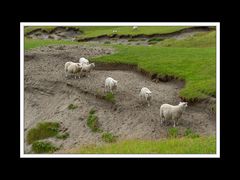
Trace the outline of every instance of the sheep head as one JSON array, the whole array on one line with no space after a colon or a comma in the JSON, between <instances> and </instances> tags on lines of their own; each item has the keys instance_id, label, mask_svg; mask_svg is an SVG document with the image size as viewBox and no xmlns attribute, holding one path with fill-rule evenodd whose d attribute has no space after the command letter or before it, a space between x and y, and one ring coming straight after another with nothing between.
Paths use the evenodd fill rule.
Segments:
<instances>
[{"instance_id":1,"label":"sheep head","mask_svg":"<svg viewBox=\"0 0 240 180\"><path fill-rule=\"evenodd\" d=\"M188 102L180 102L179 105L185 108L188 106L187 103Z\"/></svg>"}]
</instances>

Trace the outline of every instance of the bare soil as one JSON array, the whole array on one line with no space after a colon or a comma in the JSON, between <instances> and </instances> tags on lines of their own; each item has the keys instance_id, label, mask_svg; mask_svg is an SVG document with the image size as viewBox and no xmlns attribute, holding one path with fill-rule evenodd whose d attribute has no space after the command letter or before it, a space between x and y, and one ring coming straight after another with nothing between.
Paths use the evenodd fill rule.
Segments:
<instances>
[{"instance_id":1,"label":"bare soil","mask_svg":"<svg viewBox=\"0 0 240 180\"><path fill-rule=\"evenodd\" d=\"M34 39L50 39L61 40L59 39L68 40L75 40L76 36L80 35L81 33L78 29L71 27L65 28L67 27L57 27L50 31L47 31L43 29L40 28L30 32L26 34L26 37Z\"/></svg>"},{"instance_id":2,"label":"bare soil","mask_svg":"<svg viewBox=\"0 0 240 180\"><path fill-rule=\"evenodd\" d=\"M156 139L167 138L167 129L173 126L172 122L166 123L162 126L160 125L159 114L159 109L162 103L177 104L181 101L178 95L179 91L184 85L183 81L175 80L167 82L153 82L149 77L138 72L132 67L100 64L96 64L96 69L90 75L90 77L83 77L79 79L70 78L66 78L64 72L64 64L68 61L73 61L77 62L79 58L83 56L89 58L98 55L113 53L113 50L109 48L91 47L76 46L56 46L44 47L25 52L24 71L24 128L26 136L29 129L35 126L38 122L49 121L61 122L67 130L70 135L66 140L61 140L49 139L62 148L55 153L60 153L67 149L78 147L82 145L97 144L103 144L101 137L101 133L96 133L92 132L87 125L87 119L89 112L92 108L96 109L96 114L99 119L100 124L100 128L117 136L118 140L129 139ZM213 135L216 131L216 127L215 114L211 113L205 106L209 101L190 105L183 114L178 126L181 135L187 128L191 128L193 131L202 135ZM104 81L108 75L119 81L117 92L115 93L116 103L107 102L104 98ZM153 94L153 99L150 107L140 101L138 97L140 90L143 86L149 87ZM71 104L78 105L76 109L70 111L67 107ZM30 153L30 147L25 143L25 149L26 153Z\"/></svg>"}]
</instances>

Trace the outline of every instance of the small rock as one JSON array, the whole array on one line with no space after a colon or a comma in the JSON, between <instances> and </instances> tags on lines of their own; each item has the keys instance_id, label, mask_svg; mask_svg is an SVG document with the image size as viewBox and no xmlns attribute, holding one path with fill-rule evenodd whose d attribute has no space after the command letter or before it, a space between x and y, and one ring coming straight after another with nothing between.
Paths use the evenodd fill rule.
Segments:
<instances>
[{"instance_id":1,"label":"small rock","mask_svg":"<svg viewBox=\"0 0 240 180\"><path fill-rule=\"evenodd\" d=\"M77 118L81 121L85 120L81 117Z\"/></svg>"}]
</instances>

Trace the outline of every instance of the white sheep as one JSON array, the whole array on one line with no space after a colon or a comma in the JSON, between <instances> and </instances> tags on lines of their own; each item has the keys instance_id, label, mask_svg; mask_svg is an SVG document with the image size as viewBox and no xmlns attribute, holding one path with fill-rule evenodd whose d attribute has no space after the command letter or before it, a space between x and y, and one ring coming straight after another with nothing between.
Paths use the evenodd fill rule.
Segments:
<instances>
[{"instance_id":1,"label":"white sheep","mask_svg":"<svg viewBox=\"0 0 240 180\"><path fill-rule=\"evenodd\" d=\"M160 110L160 114L161 124L162 124L164 119L164 121L167 120L173 120L174 122L174 128L175 126L175 122L179 123L178 122L178 121L180 118L183 112L187 106L187 102L180 102L179 105L173 106L174 105L165 104L161 105Z\"/></svg>"},{"instance_id":2,"label":"white sheep","mask_svg":"<svg viewBox=\"0 0 240 180\"><path fill-rule=\"evenodd\" d=\"M111 32L116 33L117 33L117 30L114 30Z\"/></svg>"},{"instance_id":3,"label":"white sheep","mask_svg":"<svg viewBox=\"0 0 240 180\"><path fill-rule=\"evenodd\" d=\"M68 77L69 72L70 74L74 74L75 76L75 80L77 76L75 75L80 72L82 67L80 64L81 63L76 63L69 61L71 62L66 62L65 65L65 76Z\"/></svg>"},{"instance_id":4,"label":"white sheep","mask_svg":"<svg viewBox=\"0 0 240 180\"><path fill-rule=\"evenodd\" d=\"M137 30L138 28L138 26L133 26L133 30Z\"/></svg>"},{"instance_id":5,"label":"white sheep","mask_svg":"<svg viewBox=\"0 0 240 180\"><path fill-rule=\"evenodd\" d=\"M90 73L94 68L95 67L95 63L88 64L84 64L83 62L81 69L81 76L82 74L86 75Z\"/></svg>"},{"instance_id":6,"label":"white sheep","mask_svg":"<svg viewBox=\"0 0 240 180\"><path fill-rule=\"evenodd\" d=\"M143 87L140 92L139 95L140 99L141 99L147 102L148 104L148 106L150 106L151 96L152 92L148 89L149 88Z\"/></svg>"},{"instance_id":7,"label":"white sheep","mask_svg":"<svg viewBox=\"0 0 240 180\"><path fill-rule=\"evenodd\" d=\"M79 60L79 62L81 65L84 64L89 64L89 60L83 57L82 56Z\"/></svg>"},{"instance_id":8,"label":"white sheep","mask_svg":"<svg viewBox=\"0 0 240 180\"><path fill-rule=\"evenodd\" d=\"M108 92L109 92L113 93L114 92L112 91L117 89L117 85L118 81L113 79L114 78L109 77L107 79L106 77L105 84L105 90L103 91Z\"/></svg>"}]
</instances>

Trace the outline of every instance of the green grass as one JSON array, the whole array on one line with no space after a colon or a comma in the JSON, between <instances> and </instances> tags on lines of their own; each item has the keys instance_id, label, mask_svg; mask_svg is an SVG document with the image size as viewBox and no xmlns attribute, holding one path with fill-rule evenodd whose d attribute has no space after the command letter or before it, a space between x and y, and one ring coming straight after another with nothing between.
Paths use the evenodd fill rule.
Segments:
<instances>
[{"instance_id":1,"label":"green grass","mask_svg":"<svg viewBox=\"0 0 240 180\"><path fill-rule=\"evenodd\" d=\"M24 34L26 34L34 30L38 29L42 29L48 32L53 30L53 29L57 27L53 26L27 26L29 27L25 27L24 30Z\"/></svg>"},{"instance_id":2,"label":"green grass","mask_svg":"<svg viewBox=\"0 0 240 180\"><path fill-rule=\"evenodd\" d=\"M109 35L109 36L113 34L126 35L148 34L161 34L174 32L182 29L189 28L186 26L139 26L138 30L133 31L132 26L122 26L120 27L79 27L79 29L81 29L84 33L85 34L78 36L81 38L92 37L96 37L102 35ZM113 30L117 30L117 33L113 33Z\"/></svg>"},{"instance_id":3,"label":"green grass","mask_svg":"<svg viewBox=\"0 0 240 180\"><path fill-rule=\"evenodd\" d=\"M210 137L188 138L188 137L168 139L164 140L131 140L121 141L117 143L109 144L101 146L88 146L70 150L67 153L93 154L216 154L216 138L211 136Z\"/></svg>"},{"instance_id":4,"label":"green grass","mask_svg":"<svg viewBox=\"0 0 240 180\"><path fill-rule=\"evenodd\" d=\"M102 131L99 127L98 117L95 115L95 110L92 109L89 113L89 115L87 119L87 125L92 131L93 132L100 132Z\"/></svg>"},{"instance_id":5,"label":"green grass","mask_svg":"<svg viewBox=\"0 0 240 180\"><path fill-rule=\"evenodd\" d=\"M110 102L111 102L115 103L116 99L115 101L115 97L113 93L108 92L104 97L104 99Z\"/></svg>"},{"instance_id":6,"label":"green grass","mask_svg":"<svg viewBox=\"0 0 240 180\"><path fill-rule=\"evenodd\" d=\"M35 141L34 143L33 141L32 147L32 151L35 153L40 153L38 154L45 153L52 153L57 150L59 149L53 145L53 144L49 142Z\"/></svg>"},{"instance_id":7,"label":"green grass","mask_svg":"<svg viewBox=\"0 0 240 180\"><path fill-rule=\"evenodd\" d=\"M184 136L192 138L196 138L200 137L199 134L198 134L194 132L189 128L187 128L184 133Z\"/></svg>"},{"instance_id":8,"label":"green grass","mask_svg":"<svg viewBox=\"0 0 240 180\"><path fill-rule=\"evenodd\" d=\"M148 72L155 73L159 75L168 75L182 79L186 82L185 86L180 92L181 97L188 101L193 101L203 99L207 96L215 96L216 88L216 48L173 48L154 46L135 46L119 45L115 45L117 52L114 54L98 57L93 58L94 61L97 61L111 63L117 63L134 64Z\"/></svg>"},{"instance_id":9,"label":"green grass","mask_svg":"<svg viewBox=\"0 0 240 180\"><path fill-rule=\"evenodd\" d=\"M182 39L167 39L163 41L161 41L158 45L162 47L180 47L191 48L195 47L197 48L216 47L216 31L212 31L208 32L203 32L195 34L194 36Z\"/></svg>"},{"instance_id":10,"label":"green grass","mask_svg":"<svg viewBox=\"0 0 240 180\"><path fill-rule=\"evenodd\" d=\"M102 135L102 138L104 142L111 143L116 142L116 139L117 137L113 135L114 134L108 132L104 132Z\"/></svg>"},{"instance_id":11,"label":"green grass","mask_svg":"<svg viewBox=\"0 0 240 180\"><path fill-rule=\"evenodd\" d=\"M108 35L110 36L114 34L124 35L125 34L129 35L146 34L161 34L174 32L183 29L188 28L188 26L139 26L138 30L135 30L135 31L131 28L134 26L73 26L78 29L80 29L78 30L84 33L78 36L80 37L78 38L95 37L103 35ZM39 26L33 26L31 27L26 27L25 30L25 34L33 30L41 28L47 31L50 31L54 29L54 27L50 26L41 27ZM113 30L117 30L117 32L113 34Z\"/></svg>"},{"instance_id":12,"label":"green grass","mask_svg":"<svg viewBox=\"0 0 240 180\"><path fill-rule=\"evenodd\" d=\"M56 138L59 139L65 140L66 139L69 137L69 133L65 132L67 133L64 133L56 135Z\"/></svg>"},{"instance_id":13,"label":"green grass","mask_svg":"<svg viewBox=\"0 0 240 180\"><path fill-rule=\"evenodd\" d=\"M78 106L73 104L70 104L68 107L69 110L73 110L77 108L78 108Z\"/></svg>"},{"instance_id":14,"label":"green grass","mask_svg":"<svg viewBox=\"0 0 240 180\"><path fill-rule=\"evenodd\" d=\"M179 134L178 129L179 128L169 128L168 131L168 137L171 138L177 138Z\"/></svg>"},{"instance_id":15,"label":"green grass","mask_svg":"<svg viewBox=\"0 0 240 180\"><path fill-rule=\"evenodd\" d=\"M36 141L39 140L47 138L56 136L59 132L60 125L58 124L60 123L52 122L46 122L42 123L39 123L38 122L37 127L30 129L27 135L27 143L30 144L31 144Z\"/></svg>"},{"instance_id":16,"label":"green grass","mask_svg":"<svg viewBox=\"0 0 240 180\"><path fill-rule=\"evenodd\" d=\"M49 39L45 40L37 39L33 39L25 38L24 41L24 49L27 50L39 47L51 45L72 45L81 44L78 42L74 41L58 40L53 40Z\"/></svg>"}]
</instances>

